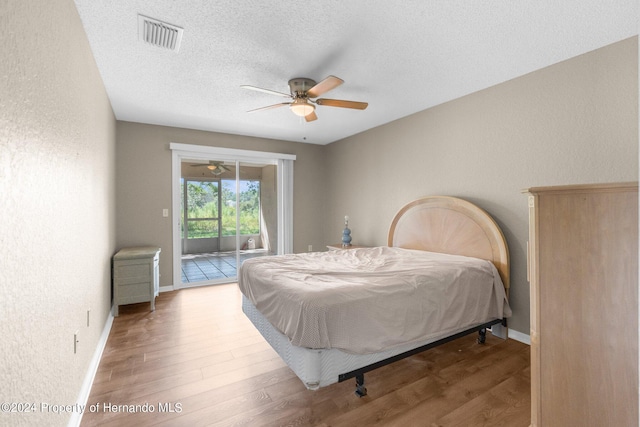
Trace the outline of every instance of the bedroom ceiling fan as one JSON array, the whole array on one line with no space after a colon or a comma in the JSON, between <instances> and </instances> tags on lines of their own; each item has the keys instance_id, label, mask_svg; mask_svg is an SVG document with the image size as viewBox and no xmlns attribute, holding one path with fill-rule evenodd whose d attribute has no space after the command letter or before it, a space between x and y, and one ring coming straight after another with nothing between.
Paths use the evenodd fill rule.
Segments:
<instances>
[{"instance_id":1,"label":"bedroom ceiling fan","mask_svg":"<svg viewBox=\"0 0 640 427\"><path fill-rule=\"evenodd\" d=\"M345 82L337 77L331 75L318 83L311 79L305 78L296 78L289 80L288 84L290 90L290 94L243 84L240 88L258 91L291 99L291 102L286 102L263 107L248 111L250 113L284 106L288 105L292 112L297 115L305 118L307 122L317 120L317 116L315 112L316 105L364 110L368 107L368 103L362 102L322 98L316 99L319 96L341 85Z\"/></svg>"},{"instance_id":2,"label":"bedroom ceiling fan","mask_svg":"<svg viewBox=\"0 0 640 427\"><path fill-rule=\"evenodd\" d=\"M230 169L221 162L219 161L209 161L209 164L192 164L191 167L205 167L210 170L212 174L217 176L220 175L225 172L230 171Z\"/></svg>"}]
</instances>

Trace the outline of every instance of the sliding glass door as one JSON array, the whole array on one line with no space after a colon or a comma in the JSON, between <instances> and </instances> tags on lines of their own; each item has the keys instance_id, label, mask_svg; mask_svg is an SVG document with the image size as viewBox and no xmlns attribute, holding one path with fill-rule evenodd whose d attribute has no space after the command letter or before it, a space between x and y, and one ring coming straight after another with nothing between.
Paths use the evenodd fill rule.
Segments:
<instances>
[{"instance_id":1,"label":"sliding glass door","mask_svg":"<svg viewBox=\"0 0 640 427\"><path fill-rule=\"evenodd\" d=\"M174 198L179 200L178 226L174 236L174 288L233 282L237 280L237 269L244 260L251 257L271 255L288 251L286 242L279 242L280 236L290 241L283 229L288 229L285 211L290 209L290 201L286 204L282 198L291 198L291 193L279 180L292 178L283 170L292 168L292 159L288 164L281 159L265 157L263 152L256 158L247 158L246 153L183 153L173 149L174 153ZM236 159L225 154L235 154ZM178 205L174 199L174 210Z\"/></svg>"}]
</instances>

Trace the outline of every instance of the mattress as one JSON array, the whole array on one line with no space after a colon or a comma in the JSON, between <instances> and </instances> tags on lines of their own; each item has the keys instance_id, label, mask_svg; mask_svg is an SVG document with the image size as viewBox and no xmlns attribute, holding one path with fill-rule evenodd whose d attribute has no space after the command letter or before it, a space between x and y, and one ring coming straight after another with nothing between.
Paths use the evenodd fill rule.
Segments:
<instances>
[{"instance_id":1,"label":"mattress","mask_svg":"<svg viewBox=\"0 0 640 427\"><path fill-rule=\"evenodd\" d=\"M316 349L319 358L330 349L353 355L374 355L382 359L417 346L497 318L509 317L511 313L500 277L494 265L489 261L468 257L389 247L379 247L301 254L292 254L250 259L242 264L238 275L240 289L244 296L276 332L285 337L293 349ZM363 366L361 360L356 365Z\"/></svg>"}]
</instances>

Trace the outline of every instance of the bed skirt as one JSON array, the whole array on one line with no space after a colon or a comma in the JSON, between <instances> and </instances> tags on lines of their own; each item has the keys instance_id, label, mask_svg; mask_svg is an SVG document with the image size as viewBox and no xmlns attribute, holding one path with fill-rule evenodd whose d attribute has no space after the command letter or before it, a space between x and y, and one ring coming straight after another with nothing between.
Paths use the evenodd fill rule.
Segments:
<instances>
[{"instance_id":1,"label":"bed skirt","mask_svg":"<svg viewBox=\"0 0 640 427\"><path fill-rule=\"evenodd\" d=\"M376 363L421 346L437 341L445 336L433 338L419 342L415 342L377 353L367 354L355 354L347 353L338 349L312 349L293 346L287 337L276 329L255 307L243 294L242 301L242 309L245 314L272 347L301 380L307 389L314 390L339 382L339 375Z\"/></svg>"}]
</instances>

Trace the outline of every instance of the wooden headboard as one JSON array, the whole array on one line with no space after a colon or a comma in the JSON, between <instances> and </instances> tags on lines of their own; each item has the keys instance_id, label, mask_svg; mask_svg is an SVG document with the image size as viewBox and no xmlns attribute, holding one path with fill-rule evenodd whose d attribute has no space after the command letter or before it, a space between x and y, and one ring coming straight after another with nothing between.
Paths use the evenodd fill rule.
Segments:
<instances>
[{"instance_id":1,"label":"wooden headboard","mask_svg":"<svg viewBox=\"0 0 640 427\"><path fill-rule=\"evenodd\" d=\"M396 215L391 224L388 237L388 246L475 257L492 261L499 272L507 293L510 287L509 270L509 254L507 244L503 234L496 222L482 209L467 201L453 197L439 196L432 196L416 200L404 206Z\"/></svg>"}]
</instances>

